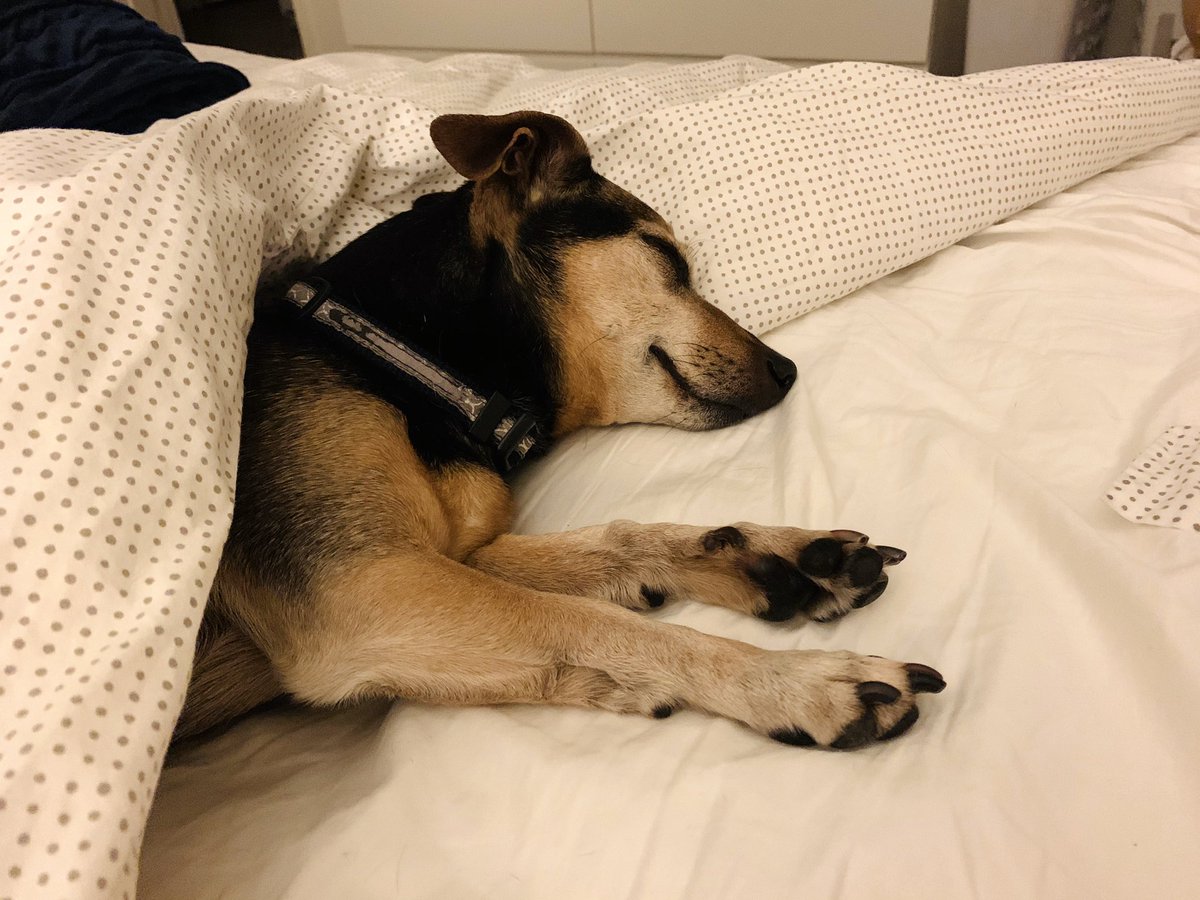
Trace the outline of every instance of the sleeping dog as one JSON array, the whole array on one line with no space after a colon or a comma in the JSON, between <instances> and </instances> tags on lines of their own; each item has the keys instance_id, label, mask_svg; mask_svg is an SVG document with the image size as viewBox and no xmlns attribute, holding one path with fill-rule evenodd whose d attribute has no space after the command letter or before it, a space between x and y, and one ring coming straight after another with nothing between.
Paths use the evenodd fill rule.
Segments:
<instances>
[{"instance_id":1,"label":"sleeping dog","mask_svg":"<svg viewBox=\"0 0 1200 900\"><path fill-rule=\"evenodd\" d=\"M942 690L943 678L927 666L841 652L770 651L638 615L673 598L696 599L776 622L800 616L827 623L875 600L888 584L885 569L905 555L849 530L815 531L741 523L712 528L622 521L560 534L509 534L513 501L499 461L485 442L524 421L523 452L582 428L640 421L700 431L728 426L777 405L796 381L797 369L699 296L671 228L653 209L594 172L585 142L567 122L544 113L522 112L502 116L443 115L430 126L434 145L467 183L455 191L424 196L410 210L377 226L321 265L293 298L306 309L335 297L342 321L377 323L387 331L374 342L418 348L436 372L453 372L471 396L513 398L469 434L430 394L399 388L376 365L343 351L286 302L261 311L250 334L235 514L200 634L192 678L176 738L195 735L280 695L318 706L385 697L449 704L552 703L663 717L682 707L724 716L783 743L848 749L899 736L917 721L916 694Z\"/></svg>"}]
</instances>

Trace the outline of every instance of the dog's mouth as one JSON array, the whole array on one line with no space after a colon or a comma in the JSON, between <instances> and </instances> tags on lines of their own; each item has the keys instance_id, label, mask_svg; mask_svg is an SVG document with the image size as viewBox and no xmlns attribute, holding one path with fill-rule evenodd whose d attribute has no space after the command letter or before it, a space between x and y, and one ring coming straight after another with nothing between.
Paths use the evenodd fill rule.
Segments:
<instances>
[{"instance_id":1,"label":"dog's mouth","mask_svg":"<svg viewBox=\"0 0 1200 900\"><path fill-rule=\"evenodd\" d=\"M682 374L669 354L657 344L652 344L649 348L649 352L671 379L682 394L704 407L707 421L706 425L710 428L719 428L738 423L750 417L753 413L729 402L708 397L699 392Z\"/></svg>"}]
</instances>

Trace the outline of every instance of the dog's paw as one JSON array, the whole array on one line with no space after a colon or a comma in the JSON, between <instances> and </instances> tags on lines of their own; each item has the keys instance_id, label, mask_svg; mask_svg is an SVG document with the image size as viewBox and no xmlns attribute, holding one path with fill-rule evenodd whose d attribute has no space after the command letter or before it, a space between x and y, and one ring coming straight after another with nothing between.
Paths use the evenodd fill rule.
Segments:
<instances>
[{"instance_id":1,"label":"dog's paw","mask_svg":"<svg viewBox=\"0 0 1200 900\"><path fill-rule=\"evenodd\" d=\"M813 532L800 529L739 525L715 529L703 535L701 542L705 553L725 555L757 589L759 596L753 613L768 621L787 621L799 615L820 622L831 622L876 600L885 591L889 580L885 568L901 562L907 554L897 548L870 544L865 535L852 531Z\"/></svg>"},{"instance_id":2,"label":"dog's paw","mask_svg":"<svg viewBox=\"0 0 1200 900\"><path fill-rule=\"evenodd\" d=\"M775 740L786 744L848 751L899 737L908 731L919 718L918 693L939 693L946 685L940 674L928 666L914 663L904 664L877 657L866 657L844 652L788 651L767 653L759 660L746 684L748 696L746 713L738 718Z\"/></svg>"}]
</instances>

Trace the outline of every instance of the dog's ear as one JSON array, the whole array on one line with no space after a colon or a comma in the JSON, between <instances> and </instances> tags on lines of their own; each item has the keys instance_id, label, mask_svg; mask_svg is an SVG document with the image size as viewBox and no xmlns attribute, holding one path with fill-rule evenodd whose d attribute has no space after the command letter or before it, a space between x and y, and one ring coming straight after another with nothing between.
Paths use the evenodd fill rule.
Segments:
<instances>
[{"instance_id":1,"label":"dog's ear","mask_svg":"<svg viewBox=\"0 0 1200 900\"><path fill-rule=\"evenodd\" d=\"M571 125L559 117L535 111L521 111L498 116L453 114L437 117L430 126L431 137L438 150L460 175L477 182L496 176L512 180L518 187L527 188L536 180L553 183L576 169L580 160L588 159L588 149L583 139Z\"/></svg>"}]
</instances>

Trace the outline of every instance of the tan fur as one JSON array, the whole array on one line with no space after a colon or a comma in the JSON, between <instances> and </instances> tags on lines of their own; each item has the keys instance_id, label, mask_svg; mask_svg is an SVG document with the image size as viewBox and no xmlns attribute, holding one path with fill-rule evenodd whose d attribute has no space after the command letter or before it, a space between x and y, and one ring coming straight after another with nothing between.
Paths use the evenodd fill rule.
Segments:
<instances>
[{"instance_id":1,"label":"tan fur","mask_svg":"<svg viewBox=\"0 0 1200 900\"><path fill-rule=\"evenodd\" d=\"M754 558L768 553L794 560L807 545L820 538L846 538L854 533L813 531L795 528L769 528L743 522L733 525L747 541L746 547L706 548L705 538L713 529L696 526L615 521L607 524L563 533L536 535L502 534L469 556L468 564L504 579L543 591L604 599L634 610L653 608L641 591L644 586L671 599L695 600L750 615L762 613L768 604L761 588L746 577L747 568ZM813 614L830 615L848 611L854 594L832 579L813 578L830 593Z\"/></svg>"},{"instance_id":2,"label":"tan fur","mask_svg":"<svg viewBox=\"0 0 1200 900\"><path fill-rule=\"evenodd\" d=\"M472 240L477 247L485 247L490 240L495 240L511 251L517 243L517 231L520 220L517 200L507 184L478 185L470 212L469 225Z\"/></svg>"},{"instance_id":3,"label":"tan fur","mask_svg":"<svg viewBox=\"0 0 1200 900\"><path fill-rule=\"evenodd\" d=\"M611 604L584 598L537 592L501 581L447 559L419 552L356 562L320 588L315 615L305 629L284 629L270 653L284 685L298 700L325 705L376 697L400 697L443 704L550 703L591 706L647 714L658 708L687 706L732 718L766 733L800 724L821 743L832 742L863 710L853 685L865 680L897 683L908 702L897 702L878 712L880 729L890 728L912 704L902 665L887 660L817 652L772 652L644 618Z\"/></svg>"},{"instance_id":4,"label":"tan fur","mask_svg":"<svg viewBox=\"0 0 1200 900\"><path fill-rule=\"evenodd\" d=\"M461 464L438 469L433 479L434 488L443 506L450 529L450 539L442 553L455 561L463 560L510 527L513 511L511 494L503 479L495 473L477 466Z\"/></svg>"},{"instance_id":5,"label":"tan fur","mask_svg":"<svg viewBox=\"0 0 1200 900\"><path fill-rule=\"evenodd\" d=\"M703 394L719 398L740 380L758 381L769 377L765 366L754 366L758 353L750 336L690 289L678 290L669 283L661 262L635 233L627 236L580 244L563 251L562 303L551 308L552 324L564 363L560 432L628 422L653 422L683 427L704 427L696 418L691 399L682 395L667 373L647 352L647 344L657 344L670 354L681 373ZM673 242L669 231L649 221L639 231Z\"/></svg>"},{"instance_id":6,"label":"tan fur","mask_svg":"<svg viewBox=\"0 0 1200 900\"><path fill-rule=\"evenodd\" d=\"M180 740L200 734L277 697L284 690L269 661L252 641L230 623L209 615L198 638L188 694L173 738Z\"/></svg>"},{"instance_id":7,"label":"tan fur","mask_svg":"<svg viewBox=\"0 0 1200 900\"><path fill-rule=\"evenodd\" d=\"M564 434L582 427L611 425L621 420L620 402L629 396L622 389L630 354L628 335L644 335L646 322L627 320L628 296L637 295L648 308L656 295L663 293L661 273L635 236L573 246L563 253L563 303L552 308L553 326L563 362L563 400L558 429ZM639 344L635 354L644 358L646 349ZM638 364L630 375L643 368Z\"/></svg>"},{"instance_id":8,"label":"tan fur","mask_svg":"<svg viewBox=\"0 0 1200 900\"><path fill-rule=\"evenodd\" d=\"M477 246L484 246L488 240L496 240L511 250L514 246L520 217L530 206L563 189L561 174L566 166L588 153L585 142L575 129L559 118L535 111L522 111L500 116L450 115L439 117L431 127L431 136L439 151L461 175L476 182L476 192L470 219L470 232Z\"/></svg>"},{"instance_id":9,"label":"tan fur","mask_svg":"<svg viewBox=\"0 0 1200 900\"><path fill-rule=\"evenodd\" d=\"M365 532L362 539L392 545L414 543L443 552L453 544L454 530L430 474L410 444L405 418L394 406L377 397L352 389L330 386L317 393L307 391L285 394L280 403L303 411L291 456L295 463L292 477L311 495L336 494L340 505L355 513L353 526ZM337 461L337 478L330 478L330 461ZM340 522L346 528L348 517Z\"/></svg>"}]
</instances>

